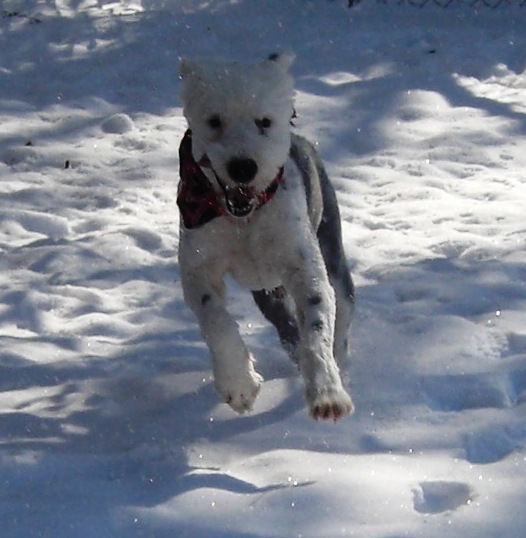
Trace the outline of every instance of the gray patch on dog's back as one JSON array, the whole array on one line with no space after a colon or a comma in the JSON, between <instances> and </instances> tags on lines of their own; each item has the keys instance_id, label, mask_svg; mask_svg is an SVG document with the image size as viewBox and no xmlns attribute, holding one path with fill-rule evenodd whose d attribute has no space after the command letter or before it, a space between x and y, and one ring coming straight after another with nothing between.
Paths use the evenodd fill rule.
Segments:
<instances>
[{"instance_id":1,"label":"gray patch on dog's back","mask_svg":"<svg viewBox=\"0 0 526 538\"><path fill-rule=\"evenodd\" d=\"M335 284L335 280L339 281L345 295L350 301L354 301L354 286L347 268L342 242L341 225L339 209L336 194L322 162L313 145L307 139L292 133L290 155L301 172L304 185L311 222L316 232L331 281Z\"/></svg>"},{"instance_id":2,"label":"gray patch on dog's back","mask_svg":"<svg viewBox=\"0 0 526 538\"><path fill-rule=\"evenodd\" d=\"M293 133L291 139L290 156L297 166L300 171L303 180L311 224L316 231L320 223L323 210L323 202L317 163L318 159L314 148L311 143L304 138Z\"/></svg>"}]
</instances>

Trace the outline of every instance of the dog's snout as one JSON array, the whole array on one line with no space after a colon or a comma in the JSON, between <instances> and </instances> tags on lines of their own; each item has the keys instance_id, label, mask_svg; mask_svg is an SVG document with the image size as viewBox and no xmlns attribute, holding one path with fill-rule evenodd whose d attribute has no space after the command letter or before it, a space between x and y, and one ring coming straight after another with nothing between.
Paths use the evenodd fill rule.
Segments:
<instances>
[{"instance_id":1,"label":"dog's snout","mask_svg":"<svg viewBox=\"0 0 526 538\"><path fill-rule=\"evenodd\" d=\"M257 173L258 169L257 163L252 158L232 158L227 165L227 171L231 179L238 183L247 183L253 180Z\"/></svg>"}]
</instances>

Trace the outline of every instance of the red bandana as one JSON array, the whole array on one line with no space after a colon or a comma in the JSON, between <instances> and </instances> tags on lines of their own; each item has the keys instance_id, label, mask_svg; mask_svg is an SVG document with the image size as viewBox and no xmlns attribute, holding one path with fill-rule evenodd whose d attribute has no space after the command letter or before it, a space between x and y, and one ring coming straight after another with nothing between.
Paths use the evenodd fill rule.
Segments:
<instances>
[{"instance_id":1,"label":"red bandana","mask_svg":"<svg viewBox=\"0 0 526 538\"><path fill-rule=\"evenodd\" d=\"M187 130L181 142L179 150L180 170L180 180L178 190L177 204L179 208L183 223L185 228L191 229L200 227L214 219L222 216L228 213L222 205L217 194L209 180L193 157L191 131ZM274 196L283 178L283 166L268 188L264 191L255 195L254 200L254 210L259 209Z\"/></svg>"}]
</instances>

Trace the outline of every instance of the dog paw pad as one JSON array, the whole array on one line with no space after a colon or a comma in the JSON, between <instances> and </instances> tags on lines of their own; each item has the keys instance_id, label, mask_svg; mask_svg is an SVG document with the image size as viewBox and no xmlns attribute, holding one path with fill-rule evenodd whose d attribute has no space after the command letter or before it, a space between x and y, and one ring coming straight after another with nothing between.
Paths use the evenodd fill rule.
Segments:
<instances>
[{"instance_id":1,"label":"dog paw pad","mask_svg":"<svg viewBox=\"0 0 526 538\"><path fill-rule=\"evenodd\" d=\"M259 374L252 372L251 374L240 380L239 379L229 387L222 386L218 386L218 391L219 393L227 404L238 413L242 414L251 410L255 400L259 393L263 379Z\"/></svg>"},{"instance_id":2,"label":"dog paw pad","mask_svg":"<svg viewBox=\"0 0 526 538\"><path fill-rule=\"evenodd\" d=\"M341 390L319 395L314 400L310 406L310 413L312 418L316 420L332 420L335 422L341 418L354 412L354 406L350 397L342 388Z\"/></svg>"}]
</instances>

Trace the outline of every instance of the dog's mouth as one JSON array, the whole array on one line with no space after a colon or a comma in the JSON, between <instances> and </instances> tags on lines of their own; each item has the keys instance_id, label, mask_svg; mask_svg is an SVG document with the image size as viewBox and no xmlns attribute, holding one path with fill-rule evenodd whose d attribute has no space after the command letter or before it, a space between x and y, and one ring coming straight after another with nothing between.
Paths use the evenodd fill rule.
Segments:
<instances>
[{"instance_id":1,"label":"dog's mouth","mask_svg":"<svg viewBox=\"0 0 526 538\"><path fill-rule=\"evenodd\" d=\"M240 218L249 216L255 209L257 205L257 195L254 188L246 185L228 186L218 175L214 170L214 174L219 185L223 191L224 195L226 209L232 216Z\"/></svg>"},{"instance_id":2,"label":"dog's mouth","mask_svg":"<svg viewBox=\"0 0 526 538\"><path fill-rule=\"evenodd\" d=\"M257 207L257 194L253 187L244 185L232 186L227 185L214 170L211 162L206 154L198 161L201 167L209 168L213 173L219 186L223 191L225 203L224 205L227 211L234 217L241 218L249 216Z\"/></svg>"},{"instance_id":3,"label":"dog's mouth","mask_svg":"<svg viewBox=\"0 0 526 538\"><path fill-rule=\"evenodd\" d=\"M225 196L226 208L231 215L240 218L249 216L254 210L257 202L253 189L245 187L226 188L222 185Z\"/></svg>"},{"instance_id":4,"label":"dog's mouth","mask_svg":"<svg viewBox=\"0 0 526 538\"><path fill-rule=\"evenodd\" d=\"M249 216L260 207L272 199L278 188L283 178L284 167L279 168L278 173L264 191L258 191L254 185L250 184L244 184L230 185L226 182L216 173L208 156L206 154L197 162L198 166L211 170L215 177L217 183L223 192L223 201L221 205L232 216L238 218L245 218Z\"/></svg>"}]
</instances>

